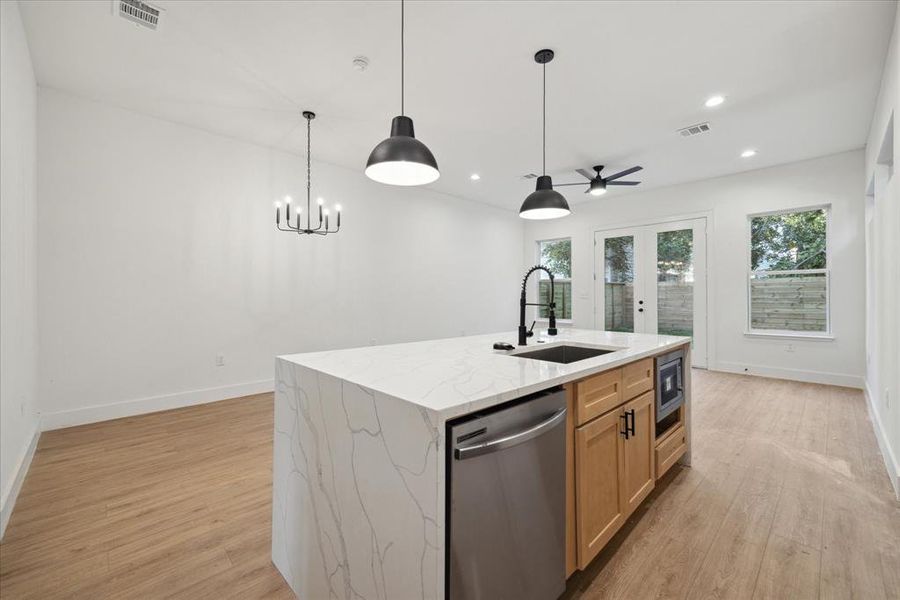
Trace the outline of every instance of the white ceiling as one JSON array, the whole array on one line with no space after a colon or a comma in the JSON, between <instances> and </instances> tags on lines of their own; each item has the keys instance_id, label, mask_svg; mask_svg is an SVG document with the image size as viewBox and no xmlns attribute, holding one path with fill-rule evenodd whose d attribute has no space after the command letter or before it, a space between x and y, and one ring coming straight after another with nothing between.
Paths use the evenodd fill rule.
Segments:
<instances>
[{"instance_id":1,"label":"white ceiling","mask_svg":"<svg viewBox=\"0 0 900 600\"><path fill-rule=\"evenodd\" d=\"M548 67L548 171L557 183L579 180L573 169L603 163L612 170L643 164L640 189L717 176L861 147L865 142L893 20L895 1L805 2L407 2L407 114L415 119L416 133L433 151L443 174L433 189L515 210L534 185L520 175L540 171L540 68L531 57L542 46L556 50L556 58ZM389 133L390 118L399 112L399 2L159 1L166 11L162 28L154 33L113 17L110 1L22 1L21 5L38 82L205 130L298 153L305 153L305 132L299 110L312 109L320 115L313 125L313 157L362 171L371 148ZM682 140L675 130L708 119L712 133ZM572 202L601 202L574 188L560 188ZM714 92L728 96L718 109L705 109L702 102ZM369 57L370 68L359 73L350 64L357 54ZM752 160L738 157L749 146L760 150ZM482 175L477 183L468 178L473 171ZM610 194L632 193L620 187Z\"/></svg>"}]
</instances>

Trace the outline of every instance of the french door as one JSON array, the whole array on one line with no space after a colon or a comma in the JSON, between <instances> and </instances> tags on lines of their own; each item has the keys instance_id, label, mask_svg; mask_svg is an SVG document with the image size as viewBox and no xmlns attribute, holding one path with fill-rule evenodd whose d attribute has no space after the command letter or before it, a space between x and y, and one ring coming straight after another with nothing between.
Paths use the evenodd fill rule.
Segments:
<instances>
[{"instance_id":1,"label":"french door","mask_svg":"<svg viewBox=\"0 0 900 600\"><path fill-rule=\"evenodd\" d=\"M692 336L692 362L694 366L705 367L707 362L707 285L706 218L694 219L595 232L596 300L595 325L602 330Z\"/></svg>"}]
</instances>

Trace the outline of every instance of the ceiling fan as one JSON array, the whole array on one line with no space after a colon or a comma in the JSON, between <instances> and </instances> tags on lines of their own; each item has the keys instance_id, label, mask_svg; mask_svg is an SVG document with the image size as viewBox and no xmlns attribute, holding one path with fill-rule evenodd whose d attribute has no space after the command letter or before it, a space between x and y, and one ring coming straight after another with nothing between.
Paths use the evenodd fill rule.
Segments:
<instances>
[{"instance_id":1,"label":"ceiling fan","mask_svg":"<svg viewBox=\"0 0 900 600\"><path fill-rule=\"evenodd\" d=\"M603 165L593 166L594 174L584 169L578 169L575 171L589 180L589 188L584 192L596 196L600 196L606 193L607 189L607 185L617 185L632 186L637 185L642 182L636 181L619 181L620 178L642 170L642 166L635 166L606 177L601 177L600 173L604 169ZM582 181L577 183L571 183L555 184L555 187L563 186L584 185Z\"/></svg>"}]
</instances>

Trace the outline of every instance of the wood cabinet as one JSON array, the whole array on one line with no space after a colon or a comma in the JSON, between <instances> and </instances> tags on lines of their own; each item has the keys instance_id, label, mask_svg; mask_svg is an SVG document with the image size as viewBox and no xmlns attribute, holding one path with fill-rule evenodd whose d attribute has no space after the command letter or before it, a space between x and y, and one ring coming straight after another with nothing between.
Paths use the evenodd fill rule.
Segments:
<instances>
[{"instance_id":1,"label":"wood cabinet","mask_svg":"<svg viewBox=\"0 0 900 600\"><path fill-rule=\"evenodd\" d=\"M653 357L593 376L568 387L569 393L574 395L574 402L570 400L569 406L575 408L575 419L571 425L574 435L574 464L567 464L570 486L569 493L574 495L574 534L569 526L567 550L567 577L574 568L571 562L572 547L576 550L577 568L584 569L617 532L628 517L655 487L657 459ZM571 502L566 512L571 515Z\"/></svg>"},{"instance_id":2,"label":"wood cabinet","mask_svg":"<svg viewBox=\"0 0 900 600\"><path fill-rule=\"evenodd\" d=\"M631 363L622 367L622 386L623 394L622 399L627 400L635 397L649 390L654 389L654 358L649 358Z\"/></svg>"},{"instance_id":3,"label":"wood cabinet","mask_svg":"<svg viewBox=\"0 0 900 600\"><path fill-rule=\"evenodd\" d=\"M686 431L684 425L680 424L664 435L657 443L655 460L657 472L657 478L661 477L679 460L686 450Z\"/></svg>"},{"instance_id":4,"label":"wood cabinet","mask_svg":"<svg viewBox=\"0 0 900 600\"><path fill-rule=\"evenodd\" d=\"M606 412L619 406L625 398L622 392L622 369L613 369L585 379L576 383L575 387L577 399L576 403L577 425L582 425Z\"/></svg>"},{"instance_id":5,"label":"wood cabinet","mask_svg":"<svg viewBox=\"0 0 900 600\"><path fill-rule=\"evenodd\" d=\"M578 568L584 569L621 526L626 517L622 487L624 464L624 422L622 410L614 410L575 430L575 465Z\"/></svg>"},{"instance_id":6,"label":"wood cabinet","mask_svg":"<svg viewBox=\"0 0 900 600\"><path fill-rule=\"evenodd\" d=\"M624 440L624 469L622 477L622 489L626 514L630 515L655 487L655 401L652 389L622 406L622 412L628 424L628 438Z\"/></svg>"}]
</instances>

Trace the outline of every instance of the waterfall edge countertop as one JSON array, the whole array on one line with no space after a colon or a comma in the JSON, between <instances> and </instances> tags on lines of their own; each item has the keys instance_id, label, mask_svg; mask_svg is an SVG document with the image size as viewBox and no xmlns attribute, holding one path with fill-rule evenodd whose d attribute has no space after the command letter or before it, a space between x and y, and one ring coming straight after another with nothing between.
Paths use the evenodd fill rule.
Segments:
<instances>
[{"instance_id":1,"label":"waterfall edge countertop","mask_svg":"<svg viewBox=\"0 0 900 600\"><path fill-rule=\"evenodd\" d=\"M512 354L566 344L608 349L613 352L567 364L518 357L493 349L494 342L514 342L514 332L281 356L275 361L275 386L273 472L272 560L299 599L335 598L340 600L437 599L445 598L446 520L446 427L449 420L535 392L577 380L682 346L691 340L685 337L563 329L555 337L531 337L527 346L514 349Z\"/></svg>"},{"instance_id":2,"label":"waterfall edge countertop","mask_svg":"<svg viewBox=\"0 0 900 600\"><path fill-rule=\"evenodd\" d=\"M518 347L512 352L493 350L493 342L515 343L515 334L510 332L279 356L280 359L407 402L434 412L444 421L537 391L583 378L687 343L691 338L663 335L622 333L591 330L561 328L557 336L535 335L526 347ZM562 343L610 348L613 352L568 364L561 364L514 356L519 352L539 349Z\"/></svg>"}]
</instances>

